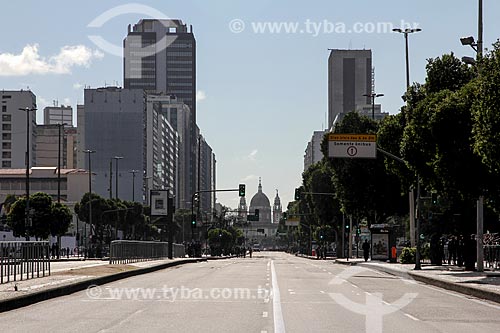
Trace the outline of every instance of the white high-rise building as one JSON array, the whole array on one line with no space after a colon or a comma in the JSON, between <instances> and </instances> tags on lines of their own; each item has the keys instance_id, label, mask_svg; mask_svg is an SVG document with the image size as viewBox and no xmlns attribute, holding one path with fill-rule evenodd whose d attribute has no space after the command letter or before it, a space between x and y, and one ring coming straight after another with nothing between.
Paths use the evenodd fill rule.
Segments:
<instances>
[{"instance_id":1,"label":"white high-rise building","mask_svg":"<svg viewBox=\"0 0 500 333\"><path fill-rule=\"evenodd\" d=\"M311 165L320 161L323 159L323 154L321 150L321 143L327 131L314 131L311 139L308 143L305 151L304 160L304 171L308 169Z\"/></svg>"},{"instance_id":2,"label":"white high-rise building","mask_svg":"<svg viewBox=\"0 0 500 333\"><path fill-rule=\"evenodd\" d=\"M0 90L1 124L0 128L2 142L1 163L0 168L26 168L27 128L29 124L29 138L30 142L29 153L29 165L33 166L36 159L36 151L35 147L36 135L36 116L35 111L25 111L26 108L32 109L36 107L36 96L29 90L12 91Z\"/></svg>"}]
</instances>

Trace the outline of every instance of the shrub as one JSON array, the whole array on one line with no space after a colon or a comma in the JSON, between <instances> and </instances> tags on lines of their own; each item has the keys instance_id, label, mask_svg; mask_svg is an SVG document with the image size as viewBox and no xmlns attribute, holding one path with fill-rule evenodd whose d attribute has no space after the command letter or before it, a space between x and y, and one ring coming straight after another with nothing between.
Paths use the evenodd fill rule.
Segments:
<instances>
[{"instance_id":1,"label":"shrub","mask_svg":"<svg viewBox=\"0 0 500 333\"><path fill-rule=\"evenodd\" d=\"M402 252L399 258L401 264L414 264L416 259L416 248L412 247L406 247L404 248L403 248Z\"/></svg>"}]
</instances>

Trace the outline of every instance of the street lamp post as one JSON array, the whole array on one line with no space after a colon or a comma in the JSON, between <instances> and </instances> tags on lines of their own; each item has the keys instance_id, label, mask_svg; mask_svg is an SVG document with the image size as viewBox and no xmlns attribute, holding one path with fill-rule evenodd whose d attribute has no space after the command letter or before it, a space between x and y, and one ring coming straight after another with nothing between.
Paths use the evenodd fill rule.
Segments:
<instances>
[{"instance_id":1,"label":"street lamp post","mask_svg":"<svg viewBox=\"0 0 500 333\"><path fill-rule=\"evenodd\" d=\"M89 221L90 229L89 236L93 234L92 229L92 185L91 180L92 182L91 162L91 154L97 152L94 150L87 149L83 151L84 153L88 154L88 162L89 182Z\"/></svg>"},{"instance_id":2,"label":"street lamp post","mask_svg":"<svg viewBox=\"0 0 500 333\"><path fill-rule=\"evenodd\" d=\"M115 196L117 200L118 198L118 180L119 176L118 171L118 161L124 158L121 156L116 156L112 158L115 159L116 162L115 167L115 175L116 179L115 188Z\"/></svg>"},{"instance_id":3,"label":"street lamp post","mask_svg":"<svg viewBox=\"0 0 500 333\"><path fill-rule=\"evenodd\" d=\"M147 207L149 204L149 179L151 179L154 177L150 176L146 176L142 178L144 179L143 180L145 185L145 204Z\"/></svg>"},{"instance_id":4,"label":"street lamp post","mask_svg":"<svg viewBox=\"0 0 500 333\"><path fill-rule=\"evenodd\" d=\"M484 218L483 212L484 196L480 195L476 204L476 242L477 270L479 272L484 272L484 246L483 242ZM476 60L470 57L463 57L462 61L468 64L474 65L482 57L483 51L483 0L478 0L478 39L476 43L473 36L460 38L462 45L468 45L472 47L476 53Z\"/></svg>"},{"instance_id":5,"label":"street lamp post","mask_svg":"<svg viewBox=\"0 0 500 333\"><path fill-rule=\"evenodd\" d=\"M370 94L363 94L363 96L371 98L372 112L372 119L375 120L375 98L382 97L385 95L383 94L372 93Z\"/></svg>"},{"instance_id":6,"label":"street lamp post","mask_svg":"<svg viewBox=\"0 0 500 333\"><path fill-rule=\"evenodd\" d=\"M420 228L420 221L419 217L421 205L420 202L420 178L417 174L417 210L416 223L415 223L414 219L415 205L413 194L413 190L411 190L409 194L410 208L410 238L412 247L416 241L416 259L415 270L421 270L420 257L420 234L419 236ZM404 29L396 28L392 31L404 34L405 42L406 73L406 90L408 90L410 86L409 65L409 56L408 35L412 33L416 33L421 31L421 28L408 28ZM416 230L417 236L415 240L415 231L413 230L415 225L416 225Z\"/></svg>"},{"instance_id":7,"label":"street lamp post","mask_svg":"<svg viewBox=\"0 0 500 333\"><path fill-rule=\"evenodd\" d=\"M406 65L406 86L408 89L410 85L409 68L409 55L408 36L409 34L419 32L423 29L419 28L409 28L403 29L399 28L395 28L394 30L393 28L393 32L403 33L404 34L405 42Z\"/></svg>"},{"instance_id":8,"label":"street lamp post","mask_svg":"<svg viewBox=\"0 0 500 333\"><path fill-rule=\"evenodd\" d=\"M35 108L31 108L27 107L25 108L19 108L19 110L27 112L26 113L26 153L25 157L26 173L26 200L25 221L26 239L29 240L29 235L28 228L31 224L30 215L29 201L30 185L29 177L30 165L30 153L29 155L30 147L30 129L29 125L30 121L30 112L38 110Z\"/></svg>"},{"instance_id":9,"label":"street lamp post","mask_svg":"<svg viewBox=\"0 0 500 333\"><path fill-rule=\"evenodd\" d=\"M135 199L135 174L140 171L136 170L131 170L130 172L132 175L132 200L134 203Z\"/></svg>"}]
</instances>

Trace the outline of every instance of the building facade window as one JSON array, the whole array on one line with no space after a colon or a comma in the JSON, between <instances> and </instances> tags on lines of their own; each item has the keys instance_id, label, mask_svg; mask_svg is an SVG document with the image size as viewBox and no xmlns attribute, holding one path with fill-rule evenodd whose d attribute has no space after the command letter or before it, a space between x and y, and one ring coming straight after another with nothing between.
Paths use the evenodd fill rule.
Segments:
<instances>
[{"instance_id":1,"label":"building facade window","mask_svg":"<svg viewBox=\"0 0 500 333\"><path fill-rule=\"evenodd\" d=\"M11 131L11 124L2 124L2 130L5 131Z\"/></svg>"},{"instance_id":2,"label":"building facade window","mask_svg":"<svg viewBox=\"0 0 500 333\"><path fill-rule=\"evenodd\" d=\"M11 166L11 161L2 161L2 167L6 168L10 168Z\"/></svg>"},{"instance_id":3,"label":"building facade window","mask_svg":"<svg viewBox=\"0 0 500 333\"><path fill-rule=\"evenodd\" d=\"M4 114L6 115L2 115L2 121L5 122L11 122L11 115L9 114Z\"/></svg>"},{"instance_id":4,"label":"building facade window","mask_svg":"<svg viewBox=\"0 0 500 333\"><path fill-rule=\"evenodd\" d=\"M2 140L11 140L11 133L2 133Z\"/></svg>"}]
</instances>

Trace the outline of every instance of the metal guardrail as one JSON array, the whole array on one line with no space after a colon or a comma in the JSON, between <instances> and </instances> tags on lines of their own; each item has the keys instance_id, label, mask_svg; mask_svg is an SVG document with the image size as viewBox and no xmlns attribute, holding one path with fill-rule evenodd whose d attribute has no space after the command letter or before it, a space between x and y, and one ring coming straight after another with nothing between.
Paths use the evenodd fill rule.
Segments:
<instances>
[{"instance_id":1,"label":"metal guardrail","mask_svg":"<svg viewBox=\"0 0 500 333\"><path fill-rule=\"evenodd\" d=\"M49 242L45 241L0 241L0 284L26 279L50 276L50 253Z\"/></svg>"},{"instance_id":2,"label":"metal guardrail","mask_svg":"<svg viewBox=\"0 0 500 333\"><path fill-rule=\"evenodd\" d=\"M484 248L484 259L486 263L486 267L489 267L495 269L499 269L500 267L500 244L496 244L494 245L485 245Z\"/></svg>"},{"instance_id":3,"label":"metal guardrail","mask_svg":"<svg viewBox=\"0 0 500 333\"><path fill-rule=\"evenodd\" d=\"M111 241L110 252L110 264L121 264L168 258L168 242L140 241L119 240ZM173 243L173 257L185 257L185 245Z\"/></svg>"}]
</instances>

